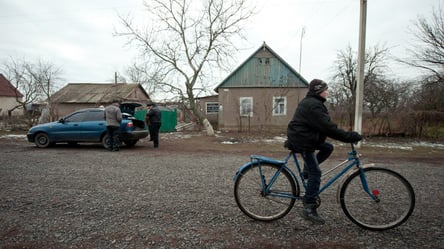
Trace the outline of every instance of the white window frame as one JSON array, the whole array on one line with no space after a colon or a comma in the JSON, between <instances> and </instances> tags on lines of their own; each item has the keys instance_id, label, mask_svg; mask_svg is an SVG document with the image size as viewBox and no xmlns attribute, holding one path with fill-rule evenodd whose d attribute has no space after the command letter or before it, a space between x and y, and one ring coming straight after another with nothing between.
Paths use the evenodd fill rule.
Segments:
<instances>
[{"instance_id":1,"label":"white window frame","mask_svg":"<svg viewBox=\"0 0 444 249\"><path fill-rule=\"evenodd\" d=\"M287 107L287 98L284 96L274 96L272 105L273 107L272 115L275 116L284 116L286 115ZM283 102L278 101L280 100L283 100Z\"/></svg>"},{"instance_id":2,"label":"white window frame","mask_svg":"<svg viewBox=\"0 0 444 249\"><path fill-rule=\"evenodd\" d=\"M206 102L205 111L206 109L206 114L217 114L219 111L219 103L217 102ZM208 109L208 105L213 105L217 106L217 110L215 111L209 111Z\"/></svg>"},{"instance_id":3,"label":"white window frame","mask_svg":"<svg viewBox=\"0 0 444 249\"><path fill-rule=\"evenodd\" d=\"M240 116L247 116L252 117L253 115L253 97L240 97L239 100L239 105L240 109L239 110ZM247 108L247 110L244 109Z\"/></svg>"}]
</instances>

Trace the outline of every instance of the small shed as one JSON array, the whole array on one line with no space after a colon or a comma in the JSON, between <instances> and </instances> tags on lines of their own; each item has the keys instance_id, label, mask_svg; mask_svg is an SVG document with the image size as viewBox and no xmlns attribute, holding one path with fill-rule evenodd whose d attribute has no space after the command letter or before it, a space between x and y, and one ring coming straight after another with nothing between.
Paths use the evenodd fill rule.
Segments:
<instances>
[{"instance_id":1,"label":"small shed","mask_svg":"<svg viewBox=\"0 0 444 249\"><path fill-rule=\"evenodd\" d=\"M217 129L218 120L219 104L219 96L217 95L210 95L212 96L208 96L196 98L198 104L201 110L205 115L206 117L213 127Z\"/></svg>"},{"instance_id":2,"label":"small shed","mask_svg":"<svg viewBox=\"0 0 444 249\"><path fill-rule=\"evenodd\" d=\"M105 106L111 103L113 99L119 99L123 102L133 102L146 103L150 98L148 94L140 84L132 83L70 83L51 96L51 102L58 116L63 116L79 109L94 107Z\"/></svg>"}]
</instances>

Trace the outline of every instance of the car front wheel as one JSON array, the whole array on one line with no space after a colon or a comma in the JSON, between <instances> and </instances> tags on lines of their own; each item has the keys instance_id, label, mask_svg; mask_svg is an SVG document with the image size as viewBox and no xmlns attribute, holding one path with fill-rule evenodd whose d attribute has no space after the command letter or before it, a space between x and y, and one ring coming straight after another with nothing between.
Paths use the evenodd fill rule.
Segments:
<instances>
[{"instance_id":1,"label":"car front wheel","mask_svg":"<svg viewBox=\"0 0 444 249\"><path fill-rule=\"evenodd\" d=\"M41 148L45 148L49 146L50 144L50 140L47 134L43 133L38 133L35 137L35 143L37 147Z\"/></svg>"}]
</instances>

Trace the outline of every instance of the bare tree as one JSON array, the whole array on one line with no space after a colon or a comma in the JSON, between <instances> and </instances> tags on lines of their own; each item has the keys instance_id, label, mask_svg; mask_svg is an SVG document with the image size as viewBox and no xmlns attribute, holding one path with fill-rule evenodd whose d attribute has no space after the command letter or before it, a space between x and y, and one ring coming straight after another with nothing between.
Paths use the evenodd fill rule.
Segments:
<instances>
[{"instance_id":1,"label":"bare tree","mask_svg":"<svg viewBox=\"0 0 444 249\"><path fill-rule=\"evenodd\" d=\"M26 109L26 106L37 101L47 100L50 107L50 97L56 87L56 83L61 80L60 76L62 72L60 68L56 67L54 64L40 60L38 60L35 64L25 59L15 59L11 57L11 58L3 63L3 71L10 81L24 96L21 100L17 95L16 98L17 104L11 111L17 108L21 108ZM30 126L33 122L30 116Z\"/></svg>"},{"instance_id":2,"label":"bare tree","mask_svg":"<svg viewBox=\"0 0 444 249\"><path fill-rule=\"evenodd\" d=\"M332 78L331 97L336 105L345 109L348 115L349 127L353 127L353 117L354 113L357 78L357 53L352 50L351 46L349 46L344 50L339 51L337 55L337 59L335 63L335 73ZM367 51L365 58L365 64L364 87L368 89L370 87L374 84L376 84L385 78L386 62L389 51L387 48L376 45ZM371 101L370 97L363 100Z\"/></svg>"},{"instance_id":3,"label":"bare tree","mask_svg":"<svg viewBox=\"0 0 444 249\"><path fill-rule=\"evenodd\" d=\"M49 121L54 121L56 116L55 111L55 107L51 99L51 95L54 93L58 86L58 83L63 79L61 76L63 73L62 69L53 64L53 63L41 60L38 60L37 63L32 65L29 71L31 75L35 80L35 82L40 90L39 91L44 99L46 99L47 105L47 109L49 112Z\"/></svg>"},{"instance_id":4,"label":"bare tree","mask_svg":"<svg viewBox=\"0 0 444 249\"><path fill-rule=\"evenodd\" d=\"M443 99L444 91L444 81L432 82L424 78L420 83L420 87L417 87L414 92L415 96L411 103L413 109L417 111L429 111L444 112L444 97Z\"/></svg>"},{"instance_id":5,"label":"bare tree","mask_svg":"<svg viewBox=\"0 0 444 249\"><path fill-rule=\"evenodd\" d=\"M146 28L140 29L136 27L128 17L120 17L125 30L115 34L122 35L129 37L129 42L138 46L146 59L157 66L157 86L167 92L177 94L183 101L188 103L195 116L207 129L209 135L214 134L212 127L200 109L195 99L201 93L210 91L211 80L209 77L212 71L226 68L225 62L232 57L237 50L233 42L236 37L243 38L242 31L242 25L253 13L253 9L247 4L248 0L212 0L204 1L182 0L147 0L144 4L148 12L152 14L153 20Z\"/></svg>"},{"instance_id":6,"label":"bare tree","mask_svg":"<svg viewBox=\"0 0 444 249\"><path fill-rule=\"evenodd\" d=\"M365 85L364 103L370 112L371 116L369 121L372 125L371 128L373 129L372 133L376 135L389 135L393 134L393 130L392 125L393 121L399 118L399 114L406 113L407 104L410 96L411 84L407 83L403 83L393 79L389 79L382 77L371 82L372 84Z\"/></svg>"},{"instance_id":7,"label":"bare tree","mask_svg":"<svg viewBox=\"0 0 444 249\"><path fill-rule=\"evenodd\" d=\"M429 77L428 82L441 82L442 85L444 81L444 11L440 6L433 10L430 20L420 16L415 24L416 30L412 31L414 37L416 38L417 44L412 45L412 48L407 51L411 54L411 59L401 60L405 64L427 71Z\"/></svg>"},{"instance_id":8,"label":"bare tree","mask_svg":"<svg viewBox=\"0 0 444 249\"><path fill-rule=\"evenodd\" d=\"M415 30L411 31L416 41L408 51L410 55L410 59L405 59L399 60L402 62L413 67L423 70L425 73L420 81L420 88L416 89L415 96L416 96L413 108L418 111L435 111L442 112L444 109L444 101L442 97L444 94L444 11L441 6L433 9L431 18L419 17L415 24Z\"/></svg>"},{"instance_id":9,"label":"bare tree","mask_svg":"<svg viewBox=\"0 0 444 249\"><path fill-rule=\"evenodd\" d=\"M2 70L3 72L14 87L20 91L23 95L23 99L16 95L16 99L17 105L8 110L9 113L18 108L25 110L26 105L35 101L38 99L41 93L41 90L35 82L35 80L29 72L32 67L28 62L23 59L17 59L11 58L7 61L3 62L3 66Z\"/></svg>"},{"instance_id":10,"label":"bare tree","mask_svg":"<svg viewBox=\"0 0 444 249\"><path fill-rule=\"evenodd\" d=\"M151 99L156 94L157 86L157 82L161 82L162 80L159 74L158 70L151 68L158 65L153 65L152 67L147 63L140 63L142 64L133 63L133 65L129 66L126 71L126 75L128 75L129 79L133 82L141 84L147 92Z\"/></svg>"},{"instance_id":11,"label":"bare tree","mask_svg":"<svg viewBox=\"0 0 444 249\"><path fill-rule=\"evenodd\" d=\"M346 49L338 52L337 57L335 68L336 72L332 78L332 85L335 87L330 87L331 96L336 104L342 108L339 109L345 109L348 116L347 120L349 120L349 126L352 127L352 116L354 112L354 100L355 92L357 81L357 59L350 45Z\"/></svg>"}]
</instances>

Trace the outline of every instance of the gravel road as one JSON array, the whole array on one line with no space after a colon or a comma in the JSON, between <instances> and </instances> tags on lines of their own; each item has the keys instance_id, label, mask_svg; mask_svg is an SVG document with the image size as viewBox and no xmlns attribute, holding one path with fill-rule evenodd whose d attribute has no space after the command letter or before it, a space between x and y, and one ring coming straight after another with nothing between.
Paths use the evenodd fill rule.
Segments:
<instances>
[{"instance_id":1,"label":"gravel road","mask_svg":"<svg viewBox=\"0 0 444 249\"><path fill-rule=\"evenodd\" d=\"M286 217L271 223L256 222L243 215L236 205L233 196L233 175L240 165L249 160L248 156L254 151L282 158L286 152L279 146L267 143L257 143L221 144L221 138L184 136L180 137L162 133L160 148L155 150L150 142L144 141L130 149L124 148L119 152L109 152L97 145L59 146L41 150L21 137L0 137L0 249L82 248L263 248L444 248L444 214L442 210L444 202L444 173L442 163L444 148L406 151L383 148L369 152L372 161L400 172L410 181L416 192L416 208L410 219L400 227L385 232L374 232L361 229L348 220L336 202L336 184L322 195L322 205L319 210L326 220L326 225L312 225L299 217L300 203ZM333 164L344 156L340 147L326 164Z\"/></svg>"}]
</instances>

